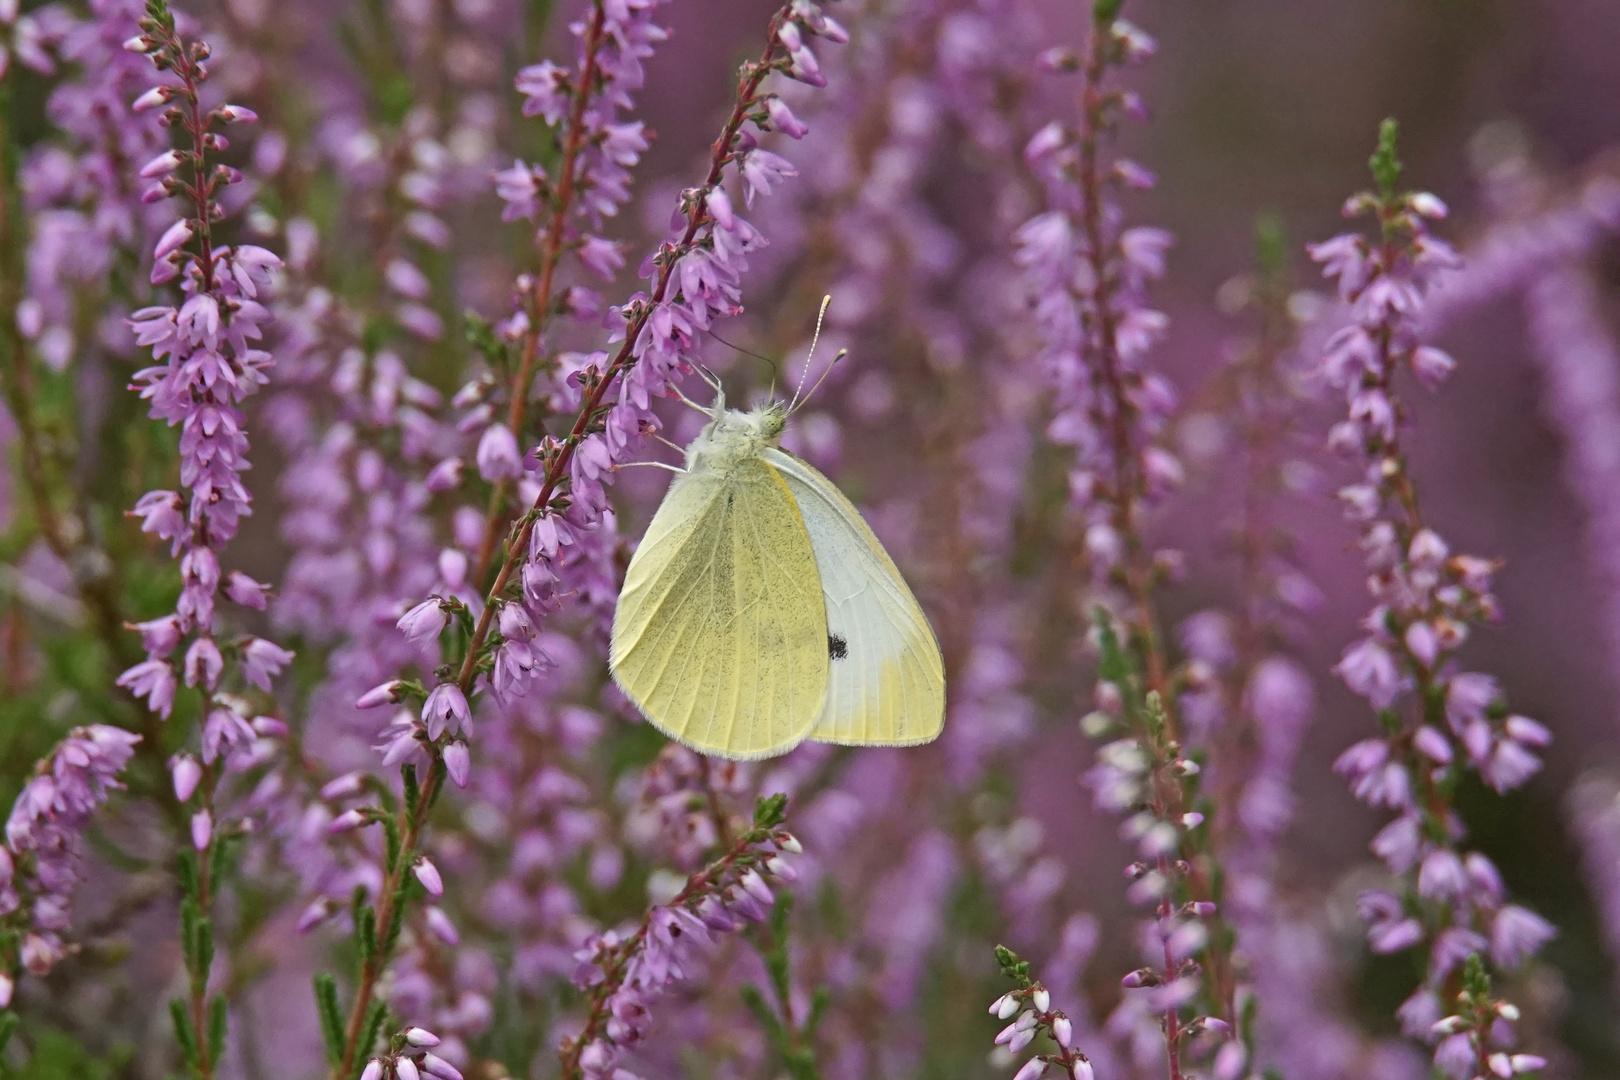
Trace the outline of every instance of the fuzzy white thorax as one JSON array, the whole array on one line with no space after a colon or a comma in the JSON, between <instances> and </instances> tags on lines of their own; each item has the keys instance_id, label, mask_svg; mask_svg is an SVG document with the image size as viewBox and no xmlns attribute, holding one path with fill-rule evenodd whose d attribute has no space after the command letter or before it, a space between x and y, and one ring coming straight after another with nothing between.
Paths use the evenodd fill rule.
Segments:
<instances>
[{"instance_id":1,"label":"fuzzy white thorax","mask_svg":"<svg viewBox=\"0 0 1620 1080\"><path fill-rule=\"evenodd\" d=\"M741 461L759 456L762 451L777 444L786 424L787 408L777 400L748 410L726 409L723 394L717 390L715 401L708 411L712 418L688 446L685 453L686 470L709 469L727 472Z\"/></svg>"}]
</instances>

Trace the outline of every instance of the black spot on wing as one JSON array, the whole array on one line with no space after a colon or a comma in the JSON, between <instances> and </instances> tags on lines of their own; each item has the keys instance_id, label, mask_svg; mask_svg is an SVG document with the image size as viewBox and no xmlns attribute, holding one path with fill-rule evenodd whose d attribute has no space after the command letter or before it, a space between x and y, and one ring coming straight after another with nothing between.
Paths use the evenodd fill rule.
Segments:
<instances>
[{"instance_id":1,"label":"black spot on wing","mask_svg":"<svg viewBox=\"0 0 1620 1080\"><path fill-rule=\"evenodd\" d=\"M842 636L831 632L828 637L828 651L830 659L835 661L845 659L848 655L847 640Z\"/></svg>"}]
</instances>

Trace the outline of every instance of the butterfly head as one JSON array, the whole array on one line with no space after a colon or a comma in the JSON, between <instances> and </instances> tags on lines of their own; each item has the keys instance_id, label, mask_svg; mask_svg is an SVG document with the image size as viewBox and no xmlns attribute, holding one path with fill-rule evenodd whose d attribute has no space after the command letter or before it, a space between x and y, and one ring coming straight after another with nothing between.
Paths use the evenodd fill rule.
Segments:
<instances>
[{"instance_id":1,"label":"butterfly head","mask_svg":"<svg viewBox=\"0 0 1620 1080\"><path fill-rule=\"evenodd\" d=\"M775 401L747 410L729 409L716 413L688 450L689 466L701 461L723 467L737 460L755 456L767 448L777 444L785 427L789 412L783 402Z\"/></svg>"}]
</instances>

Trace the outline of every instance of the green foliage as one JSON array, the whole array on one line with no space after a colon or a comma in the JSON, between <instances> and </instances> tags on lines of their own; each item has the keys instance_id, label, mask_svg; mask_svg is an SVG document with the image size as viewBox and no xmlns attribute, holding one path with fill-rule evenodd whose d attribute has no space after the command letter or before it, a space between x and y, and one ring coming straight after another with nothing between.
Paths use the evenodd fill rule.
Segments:
<instances>
[{"instance_id":1,"label":"green foliage","mask_svg":"<svg viewBox=\"0 0 1620 1080\"><path fill-rule=\"evenodd\" d=\"M1380 192L1387 201L1395 195L1403 167L1397 155L1398 123L1394 118L1384 119L1380 127L1377 148L1369 160L1369 165Z\"/></svg>"},{"instance_id":2,"label":"green foliage","mask_svg":"<svg viewBox=\"0 0 1620 1080\"><path fill-rule=\"evenodd\" d=\"M496 334L491 323L470 309L464 312L466 340L495 372L504 374L512 370L512 350L509 343Z\"/></svg>"},{"instance_id":3,"label":"green foliage","mask_svg":"<svg viewBox=\"0 0 1620 1080\"><path fill-rule=\"evenodd\" d=\"M199 1061L199 1049L197 1034L184 999L176 997L170 1000L170 1012L176 1036L176 1040L184 1062L190 1070L196 1071Z\"/></svg>"},{"instance_id":4,"label":"green foliage","mask_svg":"<svg viewBox=\"0 0 1620 1080\"><path fill-rule=\"evenodd\" d=\"M994 949L994 956L1003 976L1015 981L1022 990L1033 985L1029 975L1030 965L1009 948L998 944Z\"/></svg>"},{"instance_id":5,"label":"green foliage","mask_svg":"<svg viewBox=\"0 0 1620 1080\"><path fill-rule=\"evenodd\" d=\"M371 1052L384 1026L388 1013L386 1002L374 1000L368 1010L366 1020L363 1026L360 1040L356 1048L356 1059L361 1060Z\"/></svg>"},{"instance_id":6,"label":"green foliage","mask_svg":"<svg viewBox=\"0 0 1620 1080\"><path fill-rule=\"evenodd\" d=\"M31 1023L28 1052L20 1065L0 1065L0 1076L7 1080L111 1080L115 1077L126 1075L133 1055L132 1047L120 1045L103 1057L98 1056L78 1038ZM15 1014L7 1012L0 1021L0 1030L8 1040L16 1024Z\"/></svg>"},{"instance_id":7,"label":"green foliage","mask_svg":"<svg viewBox=\"0 0 1620 1080\"><path fill-rule=\"evenodd\" d=\"M225 1050L228 1027L228 1007L226 999L222 996L217 996L212 999L208 1041L210 1060L218 1062L222 1057Z\"/></svg>"},{"instance_id":8,"label":"green foliage","mask_svg":"<svg viewBox=\"0 0 1620 1080\"><path fill-rule=\"evenodd\" d=\"M1274 212L1267 212L1260 215L1257 221L1255 234L1256 260L1262 279L1270 281L1286 274L1289 251L1289 243L1285 224L1281 216Z\"/></svg>"},{"instance_id":9,"label":"green foliage","mask_svg":"<svg viewBox=\"0 0 1620 1080\"><path fill-rule=\"evenodd\" d=\"M314 990L322 1033L329 1064L337 1065L341 1060L345 1041L342 1012L339 1002L335 976L324 971L314 977Z\"/></svg>"},{"instance_id":10,"label":"green foliage","mask_svg":"<svg viewBox=\"0 0 1620 1080\"><path fill-rule=\"evenodd\" d=\"M754 829L771 829L780 826L786 819L787 795L780 793L760 798L756 805L753 818Z\"/></svg>"},{"instance_id":11,"label":"green foliage","mask_svg":"<svg viewBox=\"0 0 1620 1080\"><path fill-rule=\"evenodd\" d=\"M797 1025L791 1011L790 918L793 906L793 894L783 892L772 907L768 927L756 934L755 945L766 967L774 997L774 1005L758 987L750 984L741 988L742 1001L756 1019L787 1074L793 1080L819 1080L813 1037L831 997L826 987L818 987L813 993L811 1007L802 1025Z\"/></svg>"}]
</instances>

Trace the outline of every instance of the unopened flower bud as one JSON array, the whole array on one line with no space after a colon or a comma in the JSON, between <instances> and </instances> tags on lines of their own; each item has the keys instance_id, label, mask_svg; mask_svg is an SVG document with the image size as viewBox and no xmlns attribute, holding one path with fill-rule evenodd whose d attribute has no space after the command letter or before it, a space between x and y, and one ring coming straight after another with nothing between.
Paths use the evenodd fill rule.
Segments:
<instances>
[{"instance_id":1,"label":"unopened flower bud","mask_svg":"<svg viewBox=\"0 0 1620 1080\"><path fill-rule=\"evenodd\" d=\"M454 1065L432 1053L428 1052L422 1055L422 1067L428 1074L441 1080L464 1080L463 1075Z\"/></svg>"},{"instance_id":2,"label":"unopened flower bud","mask_svg":"<svg viewBox=\"0 0 1620 1080\"><path fill-rule=\"evenodd\" d=\"M1038 1056L1029 1060L1014 1076L1014 1080L1036 1080L1044 1074L1048 1063Z\"/></svg>"},{"instance_id":3,"label":"unopened flower bud","mask_svg":"<svg viewBox=\"0 0 1620 1080\"><path fill-rule=\"evenodd\" d=\"M334 835L359 828L366 823L366 816L364 812L358 809L351 809L339 815L328 825L328 833Z\"/></svg>"},{"instance_id":4,"label":"unopened flower bud","mask_svg":"<svg viewBox=\"0 0 1620 1080\"><path fill-rule=\"evenodd\" d=\"M371 689L361 696L356 702L356 707L360 709L368 709L395 702L399 700L398 694L401 684L399 680L390 680Z\"/></svg>"},{"instance_id":5,"label":"unopened flower bud","mask_svg":"<svg viewBox=\"0 0 1620 1080\"><path fill-rule=\"evenodd\" d=\"M443 896L444 888L442 879L434 864L428 858L424 857L417 861L413 868L414 875L423 886L430 896L437 898ZM437 1045L437 1039L432 1043L417 1043L412 1045Z\"/></svg>"}]
</instances>

